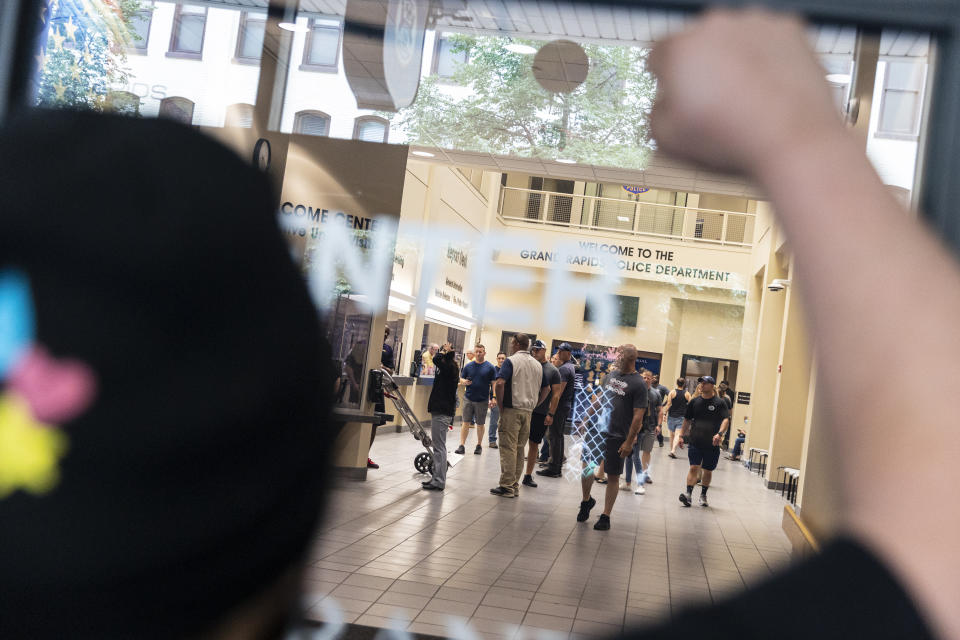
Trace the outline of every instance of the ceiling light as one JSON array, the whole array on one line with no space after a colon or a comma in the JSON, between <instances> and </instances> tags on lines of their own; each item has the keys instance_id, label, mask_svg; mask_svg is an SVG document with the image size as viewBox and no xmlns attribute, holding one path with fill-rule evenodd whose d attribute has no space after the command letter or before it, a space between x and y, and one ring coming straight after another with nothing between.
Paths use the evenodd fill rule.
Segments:
<instances>
[{"instance_id":1,"label":"ceiling light","mask_svg":"<svg viewBox=\"0 0 960 640\"><path fill-rule=\"evenodd\" d=\"M417 156L430 158L435 157L435 154L425 151L416 150L411 152L413 156L414 155Z\"/></svg>"},{"instance_id":2,"label":"ceiling light","mask_svg":"<svg viewBox=\"0 0 960 640\"><path fill-rule=\"evenodd\" d=\"M558 158L557 157L556 162L567 164L576 164L577 161L573 159L562 158Z\"/></svg>"},{"instance_id":3,"label":"ceiling light","mask_svg":"<svg viewBox=\"0 0 960 640\"><path fill-rule=\"evenodd\" d=\"M305 33L309 31L309 28L305 25L289 22L283 22L278 24L279 28L287 31Z\"/></svg>"},{"instance_id":4,"label":"ceiling light","mask_svg":"<svg viewBox=\"0 0 960 640\"><path fill-rule=\"evenodd\" d=\"M840 85L849 84L851 81L851 74L832 73L834 74L827 74L826 77L827 82Z\"/></svg>"},{"instance_id":5,"label":"ceiling light","mask_svg":"<svg viewBox=\"0 0 960 640\"><path fill-rule=\"evenodd\" d=\"M628 217L624 216L617 216L618 221L623 222L629 222L630 220Z\"/></svg>"},{"instance_id":6,"label":"ceiling light","mask_svg":"<svg viewBox=\"0 0 960 640\"><path fill-rule=\"evenodd\" d=\"M531 46L523 44L517 43L508 43L504 48L509 51L514 53L527 55L531 55L537 53L537 49Z\"/></svg>"}]
</instances>

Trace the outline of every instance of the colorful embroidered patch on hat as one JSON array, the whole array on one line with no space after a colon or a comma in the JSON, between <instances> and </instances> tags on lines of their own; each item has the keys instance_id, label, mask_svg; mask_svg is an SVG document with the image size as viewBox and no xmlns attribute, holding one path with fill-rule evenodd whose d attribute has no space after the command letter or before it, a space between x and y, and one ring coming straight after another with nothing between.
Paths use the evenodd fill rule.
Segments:
<instances>
[{"instance_id":1,"label":"colorful embroidered patch on hat","mask_svg":"<svg viewBox=\"0 0 960 640\"><path fill-rule=\"evenodd\" d=\"M5 389L0 392L0 500L19 489L36 494L42 494L52 489L59 480L59 462L67 450L68 438L59 425L78 416L90 406L96 393L96 378L88 365L76 360L54 358L35 340L34 313L28 279L17 270L0 270L0 381L5 382Z\"/></svg>"}]
</instances>

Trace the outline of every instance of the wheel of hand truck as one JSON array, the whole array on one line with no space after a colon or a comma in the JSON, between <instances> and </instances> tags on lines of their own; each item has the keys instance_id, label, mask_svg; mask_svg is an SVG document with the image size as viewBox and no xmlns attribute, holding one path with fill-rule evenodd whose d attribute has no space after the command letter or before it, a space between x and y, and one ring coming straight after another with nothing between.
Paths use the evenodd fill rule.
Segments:
<instances>
[{"instance_id":1,"label":"wheel of hand truck","mask_svg":"<svg viewBox=\"0 0 960 640\"><path fill-rule=\"evenodd\" d=\"M430 453L424 452L417 455L415 459L415 467L417 471L423 474L428 474L432 473L433 467L433 457Z\"/></svg>"}]
</instances>

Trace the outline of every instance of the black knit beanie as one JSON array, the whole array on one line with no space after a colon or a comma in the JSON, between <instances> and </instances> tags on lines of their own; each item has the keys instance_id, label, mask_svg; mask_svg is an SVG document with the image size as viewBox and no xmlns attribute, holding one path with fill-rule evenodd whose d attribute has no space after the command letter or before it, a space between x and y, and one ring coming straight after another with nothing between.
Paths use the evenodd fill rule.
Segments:
<instances>
[{"instance_id":1,"label":"black knit beanie","mask_svg":"<svg viewBox=\"0 0 960 640\"><path fill-rule=\"evenodd\" d=\"M184 637L209 630L246 599L266 591L306 554L320 510L325 467L333 438L328 421L329 359L317 315L276 224L276 203L265 177L224 147L178 124L80 113L37 111L11 119L0 131L0 395L0 638Z\"/></svg>"}]
</instances>

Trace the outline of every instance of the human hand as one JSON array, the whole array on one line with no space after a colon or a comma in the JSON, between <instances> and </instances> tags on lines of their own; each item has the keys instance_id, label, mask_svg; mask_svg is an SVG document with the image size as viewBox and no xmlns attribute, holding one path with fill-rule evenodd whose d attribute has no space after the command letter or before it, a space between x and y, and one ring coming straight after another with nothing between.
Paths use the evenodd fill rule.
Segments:
<instances>
[{"instance_id":1,"label":"human hand","mask_svg":"<svg viewBox=\"0 0 960 640\"><path fill-rule=\"evenodd\" d=\"M712 441L713 445L718 447L721 441L721 434L718 433L713 436Z\"/></svg>"},{"instance_id":2,"label":"human hand","mask_svg":"<svg viewBox=\"0 0 960 640\"><path fill-rule=\"evenodd\" d=\"M547 426L551 426L553 423L553 416L549 415L546 415L544 419L544 424Z\"/></svg>"},{"instance_id":3,"label":"human hand","mask_svg":"<svg viewBox=\"0 0 960 640\"><path fill-rule=\"evenodd\" d=\"M634 441L625 441L620 447L618 451L621 458L626 458L631 455L632 451L634 447Z\"/></svg>"},{"instance_id":4,"label":"human hand","mask_svg":"<svg viewBox=\"0 0 960 640\"><path fill-rule=\"evenodd\" d=\"M842 121L831 98L823 70L810 49L801 20L761 9L735 10L724 9L707 12L688 29L657 44L649 56L648 67L657 76L658 90L651 116L652 133L660 149L671 155L724 171L740 171L752 175L803 140L836 135L843 130Z\"/></svg>"},{"instance_id":5,"label":"human hand","mask_svg":"<svg viewBox=\"0 0 960 640\"><path fill-rule=\"evenodd\" d=\"M655 435L660 435L661 431L661 427L662 426L658 425L655 430Z\"/></svg>"},{"instance_id":6,"label":"human hand","mask_svg":"<svg viewBox=\"0 0 960 640\"><path fill-rule=\"evenodd\" d=\"M496 401L494 399L490 399L488 403L488 408L492 409L493 408L497 406L496 403Z\"/></svg>"},{"instance_id":7,"label":"human hand","mask_svg":"<svg viewBox=\"0 0 960 640\"><path fill-rule=\"evenodd\" d=\"M468 386L472 384L472 380L470 379L464 379L463 384L466 386Z\"/></svg>"}]
</instances>

